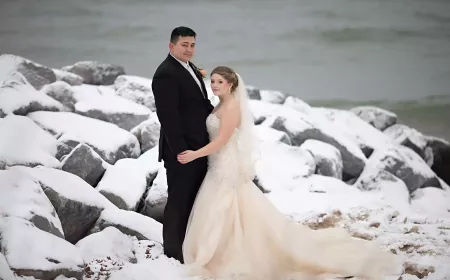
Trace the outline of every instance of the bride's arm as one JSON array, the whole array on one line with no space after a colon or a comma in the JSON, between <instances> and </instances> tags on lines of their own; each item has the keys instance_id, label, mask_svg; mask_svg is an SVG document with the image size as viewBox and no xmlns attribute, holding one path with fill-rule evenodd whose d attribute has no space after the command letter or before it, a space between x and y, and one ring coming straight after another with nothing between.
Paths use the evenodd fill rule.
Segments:
<instances>
[{"instance_id":1,"label":"bride's arm","mask_svg":"<svg viewBox=\"0 0 450 280\"><path fill-rule=\"evenodd\" d=\"M218 136L214 139L208 144L200 149L195 151L189 151L182 153L178 156L178 160L182 163L186 163L191 161L197 158L204 157L214 153L221 149L228 141L233 134L235 130L238 126L240 122L240 111L237 103L229 104L232 106L223 109L225 109L220 119L220 124Z\"/></svg>"}]
</instances>

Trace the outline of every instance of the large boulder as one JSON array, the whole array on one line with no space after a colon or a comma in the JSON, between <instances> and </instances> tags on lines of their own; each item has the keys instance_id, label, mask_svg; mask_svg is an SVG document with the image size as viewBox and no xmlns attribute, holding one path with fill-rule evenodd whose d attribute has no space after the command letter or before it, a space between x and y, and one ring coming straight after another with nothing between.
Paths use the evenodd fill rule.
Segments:
<instances>
[{"instance_id":1,"label":"large boulder","mask_svg":"<svg viewBox=\"0 0 450 280\"><path fill-rule=\"evenodd\" d=\"M450 143L446 140L430 136L426 136L427 143L427 147L430 148L433 154L433 163L431 169L442 179L448 184L450 185L450 172L449 174L450 166Z\"/></svg>"},{"instance_id":2,"label":"large boulder","mask_svg":"<svg viewBox=\"0 0 450 280\"><path fill-rule=\"evenodd\" d=\"M23 116L9 115L0 121L0 169L4 169L9 166L21 165L33 167L40 165L54 168L58 168L61 164L55 157L57 150L57 141L52 135L45 131L30 119Z\"/></svg>"},{"instance_id":3,"label":"large boulder","mask_svg":"<svg viewBox=\"0 0 450 280\"><path fill-rule=\"evenodd\" d=\"M58 136L58 141L70 141L87 144L91 147L108 163L113 164L118 160L122 158L137 158L140 154L140 146L138 141L134 135L124 130L113 124L83 116L70 112L34 112L27 115L40 126L54 135Z\"/></svg>"},{"instance_id":4,"label":"large boulder","mask_svg":"<svg viewBox=\"0 0 450 280\"><path fill-rule=\"evenodd\" d=\"M0 173L0 202L0 216L14 217L23 219L28 221L38 228L42 230L64 239L64 235L61 223L57 214L53 206L43 191L39 182L27 173L20 170L1 170Z\"/></svg>"},{"instance_id":5,"label":"large boulder","mask_svg":"<svg viewBox=\"0 0 450 280\"><path fill-rule=\"evenodd\" d=\"M100 85L112 85L118 76L126 74L123 67L118 65L102 63L95 61L80 61L72 65L68 65L61 68L61 70L68 72L73 73L83 78L83 82L87 84Z\"/></svg>"},{"instance_id":6,"label":"large boulder","mask_svg":"<svg viewBox=\"0 0 450 280\"><path fill-rule=\"evenodd\" d=\"M442 187L439 179L423 159L412 150L410 148L399 145L389 145L382 149L378 149L372 154L367 163L367 165L379 170L384 170L394 175L404 181L410 193L412 193L420 188L433 187L441 188Z\"/></svg>"},{"instance_id":7,"label":"large boulder","mask_svg":"<svg viewBox=\"0 0 450 280\"><path fill-rule=\"evenodd\" d=\"M115 80L114 84L114 88L117 95L132 101L136 103L147 107L152 111L156 110L154 97L153 92L151 87L152 81L148 79L140 77L127 75L121 75Z\"/></svg>"},{"instance_id":8,"label":"large boulder","mask_svg":"<svg viewBox=\"0 0 450 280\"><path fill-rule=\"evenodd\" d=\"M313 155L315 161L316 167L315 175L316 174L333 177L342 180L343 167L343 163L341 155L338 149L331 145L320 141L314 140L307 140L299 147L309 152Z\"/></svg>"},{"instance_id":9,"label":"large boulder","mask_svg":"<svg viewBox=\"0 0 450 280\"><path fill-rule=\"evenodd\" d=\"M16 166L12 168L21 170L29 174L41 184L42 188L54 207L60 219L66 240L74 244L85 236L93 226L99 217L102 211L110 208L115 209L117 208L95 189L79 177L70 173L60 170L50 168L40 167L32 168Z\"/></svg>"},{"instance_id":10,"label":"large boulder","mask_svg":"<svg viewBox=\"0 0 450 280\"><path fill-rule=\"evenodd\" d=\"M15 217L0 217L0 251L5 257L12 270L19 276L28 276L43 280L52 280L61 275L68 277L73 277L78 280L82 280L84 264L79 249L65 240L47 232L41 230L34 226L31 222Z\"/></svg>"},{"instance_id":11,"label":"large boulder","mask_svg":"<svg viewBox=\"0 0 450 280\"><path fill-rule=\"evenodd\" d=\"M134 135L135 135L139 142L141 147L141 153L144 153L159 144L160 132L161 125L158 118L156 113L152 113L146 121L144 121L129 131Z\"/></svg>"},{"instance_id":12,"label":"large boulder","mask_svg":"<svg viewBox=\"0 0 450 280\"><path fill-rule=\"evenodd\" d=\"M49 68L27 59L16 55L8 54L2 54L0 57L0 81L8 80L5 78L15 72L20 74L36 89L41 89L44 85L52 83L56 81L56 77L53 71Z\"/></svg>"},{"instance_id":13,"label":"large boulder","mask_svg":"<svg viewBox=\"0 0 450 280\"><path fill-rule=\"evenodd\" d=\"M358 106L360 107L355 107L349 110L352 112L363 120L376 128L381 131L382 131L391 126L397 123L397 115L394 113L384 109L372 106Z\"/></svg>"}]
</instances>

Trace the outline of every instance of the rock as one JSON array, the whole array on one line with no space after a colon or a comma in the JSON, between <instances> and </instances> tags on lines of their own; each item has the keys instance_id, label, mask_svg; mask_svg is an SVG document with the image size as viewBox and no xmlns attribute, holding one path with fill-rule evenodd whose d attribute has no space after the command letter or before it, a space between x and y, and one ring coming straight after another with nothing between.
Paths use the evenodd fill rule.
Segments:
<instances>
[{"instance_id":1,"label":"rock","mask_svg":"<svg viewBox=\"0 0 450 280\"><path fill-rule=\"evenodd\" d=\"M72 113L75 109L75 104L77 101L74 96L75 92L69 84L63 81L57 81L57 82L47 85L44 86L41 90L41 92L49 96L58 101L62 104L64 105L64 111L72 111Z\"/></svg>"},{"instance_id":2,"label":"rock","mask_svg":"<svg viewBox=\"0 0 450 280\"><path fill-rule=\"evenodd\" d=\"M148 119L129 131L134 135L135 135L139 142L141 147L141 153L144 153L159 144L160 132L161 125L158 118L156 113L152 113Z\"/></svg>"},{"instance_id":3,"label":"rock","mask_svg":"<svg viewBox=\"0 0 450 280\"><path fill-rule=\"evenodd\" d=\"M418 277L416 278L422 279L426 277L431 273L435 273L435 267L433 266L429 266L421 264L413 263L409 262L405 262L403 266L404 266L404 270L406 274L414 275Z\"/></svg>"},{"instance_id":4,"label":"rock","mask_svg":"<svg viewBox=\"0 0 450 280\"><path fill-rule=\"evenodd\" d=\"M134 243L132 238L124 234L114 227L108 227L101 231L90 235L77 242L74 246L78 247L82 255L84 262L87 263L95 259L109 258L114 261L123 262L136 263L135 249Z\"/></svg>"},{"instance_id":5,"label":"rock","mask_svg":"<svg viewBox=\"0 0 450 280\"><path fill-rule=\"evenodd\" d=\"M268 126L281 131L286 132L290 139L291 139L292 145L299 146L309 139L318 140L330 144L335 147L340 151L343 161L343 179L347 181L352 178L358 177L364 168L366 159L360 148L353 142L332 127L321 120L314 119L314 115L307 115L290 108L285 107L282 111L280 110L273 113L271 117L267 118L261 125Z\"/></svg>"},{"instance_id":6,"label":"rock","mask_svg":"<svg viewBox=\"0 0 450 280\"><path fill-rule=\"evenodd\" d=\"M381 194L381 198L389 205L394 205L397 209L401 209L406 211L410 206L410 196L408 188L402 180L385 170L378 169L374 167L367 165L366 167L355 183L352 185L362 191L377 192Z\"/></svg>"},{"instance_id":7,"label":"rock","mask_svg":"<svg viewBox=\"0 0 450 280\"><path fill-rule=\"evenodd\" d=\"M254 119L255 124L258 125L260 124L275 113L284 109L285 108L281 105L277 104L273 104L261 101L255 100L251 100L249 101L250 111L252 112Z\"/></svg>"},{"instance_id":8,"label":"rock","mask_svg":"<svg viewBox=\"0 0 450 280\"><path fill-rule=\"evenodd\" d=\"M117 228L124 234L134 236L139 240L150 240L162 243L162 224L153 219L135 212L118 209L105 209L100 216L91 232L91 234L102 231L104 229L110 226Z\"/></svg>"},{"instance_id":9,"label":"rock","mask_svg":"<svg viewBox=\"0 0 450 280\"><path fill-rule=\"evenodd\" d=\"M298 147L290 146L280 142L262 142L260 146L260 156L256 166L256 174L261 188L268 191L272 191L279 188L289 187L296 184L295 178L307 177L313 174L316 168L314 159L310 153Z\"/></svg>"},{"instance_id":10,"label":"rock","mask_svg":"<svg viewBox=\"0 0 450 280\"><path fill-rule=\"evenodd\" d=\"M40 111L63 111L63 105L57 101L41 92L36 90L33 86L23 79L21 81L17 81L18 79L9 78L0 85L0 110L2 111L2 115L10 114L25 115L31 112Z\"/></svg>"},{"instance_id":11,"label":"rock","mask_svg":"<svg viewBox=\"0 0 450 280\"><path fill-rule=\"evenodd\" d=\"M327 108L315 108L311 110L314 114L311 114L317 122L321 121L325 127L332 126L334 131L338 131L343 135L353 142L358 144L359 147L367 158L368 158L375 149L389 144L393 141L382 132L371 126L351 112L343 110Z\"/></svg>"},{"instance_id":12,"label":"rock","mask_svg":"<svg viewBox=\"0 0 450 280\"><path fill-rule=\"evenodd\" d=\"M397 115L389 111L377 107L371 106L361 106L353 108L349 110L358 116L366 122L373 126L379 130L382 131L391 126L397 123Z\"/></svg>"},{"instance_id":13,"label":"rock","mask_svg":"<svg viewBox=\"0 0 450 280\"><path fill-rule=\"evenodd\" d=\"M65 71L57 69L52 69L57 79L55 80L64 82L72 86L79 85L83 84L83 79L81 76Z\"/></svg>"},{"instance_id":14,"label":"rock","mask_svg":"<svg viewBox=\"0 0 450 280\"><path fill-rule=\"evenodd\" d=\"M147 175L151 172L148 168L148 166L142 165L141 162L136 159L121 159L112 166L108 168L96 189L120 209L135 211L138 207L141 199L146 191L147 187Z\"/></svg>"},{"instance_id":15,"label":"rock","mask_svg":"<svg viewBox=\"0 0 450 280\"><path fill-rule=\"evenodd\" d=\"M9 115L0 121L0 169L4 169L8 166L22 165L32 167L40 165L56 168L60 167L60 163L55 157L57 140L50 134L42 129L30 119L23 116Z\"/></svg>"},{"instance_id":16,"label":"rock","mask_svg":"<svg viewBox=\"0 0 450 280\"><path fill-rule=\"evenodd\" d=\"M33 168L21 167L12 167L25 171L39 181L45 193L53 205L60 219L66 240L74 244L85 236L92 227L99 217L102 211L107 208L117 208L102 195L83 180L77 176L64 171L50 168L40 167Z\"/></svg>"},{"instance_id":17,"label":"rock","mask_svg":"<svg viewBox=\"0 0 450 280\"><path fill-rule=\"evenodd\" d=\"M167 194L168 187L167 183L166 170L164 166L160 166L159 170L154 174L156 175L147 193L146 193L143 206L140 212L142 214L152 218L161 223L163 222L164 210L167 202L168 192Z\"/></svg>"},{"instance_id":18,"label":"rock","mask_svg":"<svg viewBox=\"0 0 450 280\"><path fill-rule=\"evenodd\" d=\"M431 169L445 182L450 185L450 173L448 172L450 169L450 143L447 141L436 137L426 136L427 143L427 147L431 149L433 156L433 163Z\"/></svg>"},{"instance_id":19,"label":"rock","mask_svg":"<svg viewBox=\"0 0 450 280\"><path fill-rule=\"evenodd\" d=\"M61 168L62 170L76 175L81 178L93 187L97 186L106 170L108 164L102 160L102 159L92 148L85 144L80 143L65 157L61 164Z\"/></svg>"},{"instance_id":20,"label":"rock","mask_svg":"<svg viewBox=\"0 0 450 280\"><path fill-rule=\"evenodd\" d=\"M429 166L431 166L433 162L433 154L431 149L427 149L427 141L425 136L417 130L402 124L396 124L391 126L384 130L384 133L392 139L394 143L405 146L411 149L415 152L426 161Z\"/></svg>"},{"instance_id":21,"label":"rock","mask_svg":"<svg viewBox=\"0 0 450 280\"><path fill-rule=\"evenodd\" d=\"M374 152L366 164L378 169L384 170L394 175L405 182L410 193L412 193L420 188L433 187L442 188L439 179L426 163L412 150L406 147L399 145L391 145L386 147L383 149L379 149Z\"/></svg>"},{"instance_id":22,"label":"rock","mask_svg":"<svg viewBox=\"0 0 450 280\"><path fill-rule=\"evenodd\" d=\"M71 140L67 139L58 139L57 142L57 152L55 157L62 162L69 153L78 145L81 143L78 141Z\"/></svg>"},{"instance_id":23,"label":"rock","mask_svg":"<svg viewBox=\"0 0 450 280\"><path fill-rule=\"evenodd\" d=\"M260 90L261 100L265 102L276 104L283 104L285 101L287 97L285 94L279 91L271 90Z\"/></svg>"},{"instance_id":24,"label":"rock","mask_svg":"<svg viewBox=\"0 0 450 280\"><path fill-rule=\"evenodd\" d=\"M125 74L125 70L122 66L97 62L95 61L81 61L72 65L64 66L61 70L76 74L83 78L83 82L87 84L98 85L112 85L118 76Z\"/></svg>"},{"instance_id":25,"label":"rock","mask_svg":"<svg viewBox=\"0 0 450 280\"><path fill-rule=\"evenodd\" d=\"M29 276L37 279L52 280L61 274L67 277L73 277L79 280L82 280L83 272L83 261L78 248L63 239L41 230L28 221L14 217L0 217L0 248L12 270L19 276Z\"/></svg>"},{"instance_id":26,"label":"rock","mask_svg":"<svg viewBox=\"0 0 450 280\"><path fill-rule=\"evenodd\" d=\"M285 132L274 129L270 127L265 126L257 125L254 130L255 130L256 137L258 137L260 141L281 142L290 145L292 144L288 136Z\"/></svg>"},{"instance_id":27,"label":"rock","mask_svg":"<svg viewBox=\"0 0 450 280\"><path fill-rule=\"evenodd\" d=\"M75 104L75 112L81 115L115 124L119 127L129 131L130 130L142 122L148 119L152 112L149 108L119 96L104 96L94 97L80 101Z\"/></svg>"},{"instance_id":28,"label":"rock","mask_svg":"<svg viewBox=\"0 0 450 280\"><path fill-rule=\"evenodd\" d=\"M137 158L140 154L140 146L138 141L135 136L127 131L120 128L113 124L79 115L71 112L35 112L27 115L35 122L44 129L55 135L61 135L58 140L59 142L70 141L74 141L86 144L93 148L103 159L110 164L114 164L118 160L122 158Z\"/></svg>"},{"instance_id":29,"label":"rock","mask_svg":"<svg viewBox=\"0 0 450 280\"><path fill-rule=\"evenodd\" d=\"M316 165L316 169L315 174L326 176L334 177L338 179L342 180L343 161L340 153L338 149L331 145L320 141L314 140L307 140L299 147L311 153L314 159Z\"/></svg>"},{"instance_id":30,"label":"rock","mask_svg":"<svg viewBox=\"0 0 450 280\"><path fill-rule=\"evenodd\" d=\"M13 272L10 268L8 264L4 255L0 252L0 279L3 280L16 280L16 277Z\"/></svg>"},{"instance_id":31,"label":"rock","mask_svg":"<svg viewBox=\"0 0 450 280\"><path fill-rule=\"evenodd\" d=\"M32 61L19 56L10 54L2 54L0 57L0 81L5 81L7 76L11 75L13 73L20 73L26 80L30 84L37 90L41 89L44 85L52 83L56 81L56 77L54 73L51 69L39 64Z\"/></svg>"},{"instance_id":32,"label":"rock","mask_svg":"<svg viewBox=\"0 0 450 280\"><path fill-rule=\"evenodd\" d=\"M0 173L0 201L0 216L6 216L20 218L28 221L38 228L46 232L53 234L58 237L64 239L64 235L61 223L57 214L53 206L41 188L40 183L31 176L26 173L19 170L1 170Z\"/></svg>"},{"instance_id":33,"label":"rock","mask_svg":"<svg viewBox=\"0 0 450 280\"><path fill-rule=\"evenodd\" d=\"M300 112L308 114L309 113L312 111L312 107L308 104L302 100L296 97L290 96L288 96L285 101L283 105L290 108L294 109Z\"/></svg>"},{"instance_id":34,"label":"rock","mask_svg":"<svg viewBox=\"0 0 450 280\"><path fill-rule=\"evenodd\" d=\"M114 85L115 90L117 95L132 101L138 104L145 106L154 112L156 111L155 102L151 85L152 81L148 79L140 77L134 76L125 75L121 75L115 80Z\"/></svg>"},{"instance_id":35,"label":"rock","mask_svg":"<svg viewBox=\"0 0 450 280\"><path fill-rule=\"evenodd\" d=\"M261 94L259 89L253 86L251 86L247 85L246 88L248 95L249 99L254 100L261 100Z\"/></svg>"}]
</instances>

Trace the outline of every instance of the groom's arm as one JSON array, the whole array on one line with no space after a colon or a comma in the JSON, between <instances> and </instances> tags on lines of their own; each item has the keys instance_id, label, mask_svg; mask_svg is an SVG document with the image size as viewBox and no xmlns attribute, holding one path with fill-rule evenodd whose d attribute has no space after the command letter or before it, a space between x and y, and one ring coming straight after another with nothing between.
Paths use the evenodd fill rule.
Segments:
<instances>
[{"instance_id":1,"label":"groom's arm","mask_svg":"<svg viewBox=\"0 0 450 280\"><path fill-rule=\"evenodd\" d=\"M179 103L179 92L176 85L176 82L171 79L169 75L161 74L154 77L152 83L152 88L155 100L156 112L170 149L176 155L188 149L188 147L185 141L180 125L180 118L178 109Z\"/></svg>"}]
</instances>

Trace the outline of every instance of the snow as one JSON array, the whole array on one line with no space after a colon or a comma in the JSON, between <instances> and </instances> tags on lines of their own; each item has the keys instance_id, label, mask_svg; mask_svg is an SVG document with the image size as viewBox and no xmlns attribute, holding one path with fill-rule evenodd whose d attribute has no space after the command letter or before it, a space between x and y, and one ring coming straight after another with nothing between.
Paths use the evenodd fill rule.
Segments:
<instances>
[{"instance_id":1,"label":"snow","mask_svg":"<svg viewBox=\"0 0 450 280\"><path fill-rule=\"evenodd\" d=\"M147 175L147 169L145 165L141 165L137 159L122 159L118 161L112 166L108 168L96 188L99 192L104 194L105 196L112 195L119 197L126 205L119 204L121 205L115 204L120 208L127 210L135 210L140 200L146 189L147 183L146 177Z\"/></svg>"},{"instance_id":2,"label":"snow","mask_svg":"<svg viewBox=\"0 0 450 280\"><path fill-rule=\"evenodd\" d=\"M0 218L0 230L2 237L2 250L11 268L18 269L53 270L66 268L75 271L80 271L83 267L83 261L79 251L76 247L65 240L43 231L37 228L29 222L19 218L9 217Z\"/></svg>"},{"instance_id":3,"label":"snow","mask_svg":"<svg viewBox=\"0 0 450 280\"><path fill-rule=\"evenodd\" d=\"M0 161L3 161L10 166L18 164L29 165L35 165L39 164L50 167L56 168L60 166L60 162L54 157L57 150L57 140L50 134L42 129L30 119L24 116L8 115L0 122L0 146Z\"/></svg>"},{"instance_id":4,"label":"snow","mask_svg":"<svg viewBox=\"0 0 450 280\"><path fill-rule=\"evenodd\" d=\"M61 170L39 166L34 168L31 168L19 166L11 167L11 170L19 170L24 171L40 181L43 185L52 189L60 195L70 200L81 202L85 204L102 208L117 208L95 189L79 177L70 173Z\"/></svg>"},{"instance_id":5,"label":"snow","mask_svg":"<svg viewBox=\"0 0 450 280\"><path fill-rule=\"evenodd\" d=\"M69 112L34 112L27 115L30 118L42 126L53 131L57 134L64 134L59 138L60 142L66 139L71 140L77 140L81 142L89 144L101 150L105 151L106 154L114 154L120 147L127 145L131 147L133 155L137 157L140 153L140 146L135 136L114 124L99 120L79 115Z\"/></svg>"},{"instance_id":6,"label":"snow","mask_svg":"<svg viewBox=\"0 0 450 280\"><path fill-rule=\"evenodd\" d=\"M114 227L106 227L103 231L89 235L75 244L80 250L82 256L85 263L97 258L108 258L108 257L117 261L125 262L129 262L136 259L134 252L135 247L133 238L124 234Z\"/></svg>"},{"instance_id":7,"label":"snow","mask_svg":"<svg viewBox=\"0 0 450 280\"><path fill-rule=\"evenodd\" d=\"M150 109L142 105L137 104L132 101L122 97L113 95L97 96L94 95L90 97L76 103L75 105L75 109L80 112L87 112L91 110L98 110L105 113L109 114L114 113L124 113L144 115L149 115L153 112Z\"/></svg>"},{"instance_id":8,"label":"snow","mask_svg":"<svg viewBox=\"0 0 450 280\"><path fill-rule=\"evenodd\" d=\"M106 209L103 210L99 219L116 225L120 225L137 231L145 236L148 240L152 240L157 242L162 243L162 224L146 216L144 216L135 212L118 209Z\"/></svg>"},{"instance_id":9,"label":"snow","mask_svg":"<svg viewBox=\"0 0 450 280\"><path fill-rule=\"evenodd\" d=\"M11 270L6 260L4 255L0 252L0 279L5 280L14 280L16 279L14 274Z\"/></svg>"},{"instance_id":10,"label":"snow","mask_svg":"<svg viewBox=\"0 0 450 280\"><path fill-rule=\"evenodd\" d=\"M63 231L61 223L52 204L42 190L40 184L31 176L19 169L15 169L11 170L0 170L0 193L2 194L0 197L0 215L15 217L24 219L30 221L34 218L39 217L48 221L50 225L44 224L50 231L50 227L54 227L59 232L60 236L63 236ZM43 224L43 221L38 221L36 218L36 222Z\"/></svg>"},{"instance_id":11,"label":"snow","mask_svg":"<svg viewBox=\"0 0 450 280\"><path fill-rule=\"evenodd\" d=\"M24 107L29 106L33 103L36 103L44 107L59 111L63 110L63 105L57 101L41 92L36 90L32 85L25 81L20 83L13 81L8 81L1 83L2 81L0 79L0 108L3 112L7 114L12 113Z\"/></svg>"}]
</instances>

